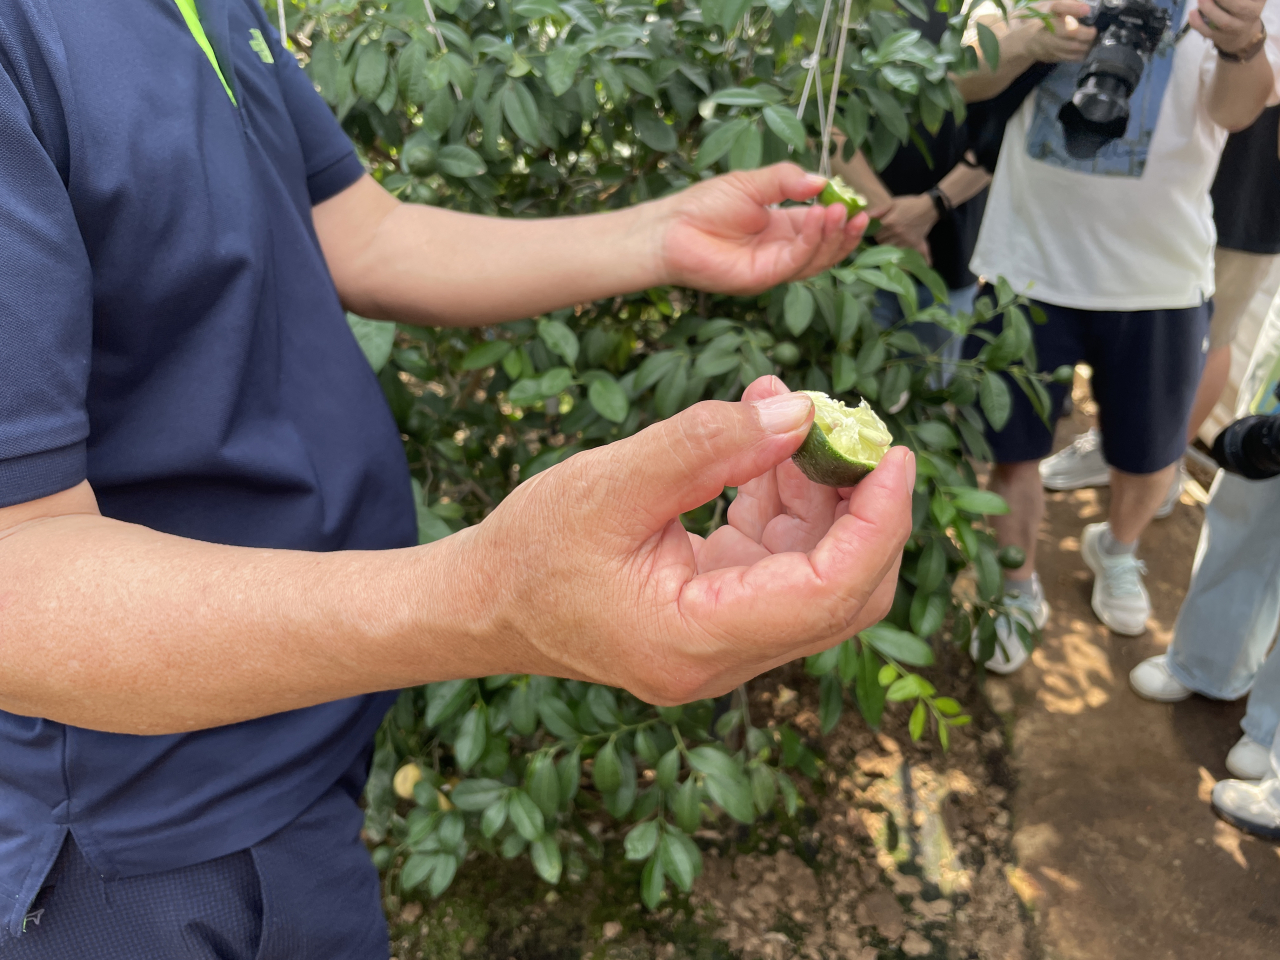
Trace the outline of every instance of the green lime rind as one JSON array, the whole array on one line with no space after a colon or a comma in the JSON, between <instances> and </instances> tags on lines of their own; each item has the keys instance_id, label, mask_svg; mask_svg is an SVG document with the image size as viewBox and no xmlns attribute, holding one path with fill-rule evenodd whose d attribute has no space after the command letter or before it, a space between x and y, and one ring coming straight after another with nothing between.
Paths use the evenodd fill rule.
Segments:
<instances>
[{"instance_id":1,"label":"green lime rind","mask_svg":"<svg viewBox=\"0 0 1280 960\"><path fill-rule=\"evenodd\" d=\"M857 408L850 408L818 391L804 391L815 403L815 418L804 441L791 459L812 482L835 487L853 487L873 470L893 441L890 433L864 400ZM830 433L838 430L837 440L849 441L851 437L865 456L850 456L833 443Z\"/></svg>"},{"instance_id":2,"label":"green lime rind","mask_svg":"<svg viewBox=\"0 0 1280 960\"><path fill-rule=\"evenodd\" d=\"M842 203L846 208L850 219L865 210L868 205L868 200L849 187L838 175L831 178L821 192L818 199L823 206L829 206L836 203Z\"/></svg>"}]
</instances>

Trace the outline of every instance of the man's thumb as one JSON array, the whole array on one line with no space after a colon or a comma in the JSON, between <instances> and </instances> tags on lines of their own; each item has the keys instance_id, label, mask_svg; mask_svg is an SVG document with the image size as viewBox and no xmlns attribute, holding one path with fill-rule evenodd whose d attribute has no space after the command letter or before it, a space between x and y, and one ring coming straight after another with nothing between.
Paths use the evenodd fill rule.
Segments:
<instances>
[{"instance_id":1,"label":"man's thumb","mask_svg":"<svg viewBox=\"0 0 1280 960\"><path fill-rule=\"evenodd\" d=\"M727 486L739 486L777 466L800 446L813 418L813 403L804 393L785 393L737 403L704 401L628 439L609 445L602 450L613 461L608 473L622 486L625 499L618 500L641 512L645 525L650 529L713 499Z\"/></svg>"},{"instance_id":2,"label":"man's thumb","mask_svg":"<svg viewBox=\"0 0 1280 960\"><path fill-rule=\"evenodd\" d=\"M768 166L732 174L756 202L765 207L785 200L806 201L819 194L827 182L827 178L805 171L794 163L782 162Z\"/></svg>"}]
</instances>

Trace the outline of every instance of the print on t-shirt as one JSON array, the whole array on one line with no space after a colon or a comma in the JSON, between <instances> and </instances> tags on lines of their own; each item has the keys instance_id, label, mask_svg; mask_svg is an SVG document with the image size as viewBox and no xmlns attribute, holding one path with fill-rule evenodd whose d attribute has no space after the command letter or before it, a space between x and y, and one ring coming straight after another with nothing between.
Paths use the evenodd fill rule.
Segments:
<instances>
[{"instance_id":1,"label":"print on t-shirt","mask_svg":"<svg viewBox=\"0 0 1280 960\"><path fill-rule=\"evenodd\" d=\"M1070 156L1065 147L1063 127L1058 118L1059 109L1074 93L1081 68L1081 63L1060 63L1037 88L1032 118L1027 133L1026 148L1031 158L1082 173L1139 178L1143 172L1171 73L1175 51L1171 30L1150 60L1130 100L1130 120L1124 136L1105 145L1092 159L1078 159ZM1170 12L1170 24L1178 25L1183 22L1185 0L1156 0L1157 5Z\"/></svg>"}]
</instances>

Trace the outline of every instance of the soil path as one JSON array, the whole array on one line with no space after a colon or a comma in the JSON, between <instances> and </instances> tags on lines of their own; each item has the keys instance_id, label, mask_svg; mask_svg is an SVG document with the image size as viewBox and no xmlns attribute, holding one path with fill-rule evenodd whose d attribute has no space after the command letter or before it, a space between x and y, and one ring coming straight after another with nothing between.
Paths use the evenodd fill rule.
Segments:
<instances>
[{"instance_id":1,"label":"soil path","mask_svg":"<svg viewBox=\"0 0 1280 960\"><path fill-rule=\"evenodd\" d=\"M1280 848L1248 837L1216 819L1207 801L1214 780L1228 776L1223 758L1239 736L1244 704L1214 702L1198 697L1176 705L1156 705L1139 699L1128 686L1128 673L1139 661L1166 648L1188 580L1204 512L1186 493L1171 518L1153 523L1140 548L1156 615L1149 632L1135 639L1112 634L1098 623L1090 608L1091 575L1080 558L1078 537L1083 524L1104 518L1109 497L1104 489L1048 494L1047 521L1040 535L1040 572L1054 610L1041 647L1019 675L987 684L993 706L1012 723L1013 756L1018 782L1013 804L1020 893L1033 909L1045 960L1260 960L1280 956ZM1063 445L1090 422L1087 401L1061 427L1057 440Z\"/></svg>"}]
</instances>

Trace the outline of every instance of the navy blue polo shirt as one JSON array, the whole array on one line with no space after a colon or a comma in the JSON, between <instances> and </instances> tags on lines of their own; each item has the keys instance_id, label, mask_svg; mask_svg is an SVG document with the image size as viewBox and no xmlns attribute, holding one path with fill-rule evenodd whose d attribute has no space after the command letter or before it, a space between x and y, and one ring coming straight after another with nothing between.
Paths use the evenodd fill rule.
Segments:
<instances>
[{"instance_id":1,"label":"navy blue polo shirt","mask_svg":"<svg viewBox=\"0 0 1280 960\"><path fill-rule=\"evenodd\" d=\"M172 0L0 0L0 506L26 502L90 480L105 516L208 542L314 551L405 547L417 542L409 478L399 437L376 380L347 326L313 228L310 208L357 181L363 169L342 131L291 55L283 51L255 0L199 0L202 22L237 101L234 105ZM0 918L14 933L69 830L94 869L106 877L129 876L202 862L252 845L290 822L360 759L390 701L385 694L346 700L198 733L151 737L107 734L0 712Z\"/></svg>"}]
</instances>

